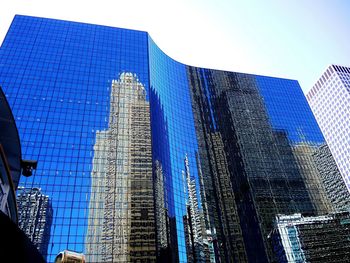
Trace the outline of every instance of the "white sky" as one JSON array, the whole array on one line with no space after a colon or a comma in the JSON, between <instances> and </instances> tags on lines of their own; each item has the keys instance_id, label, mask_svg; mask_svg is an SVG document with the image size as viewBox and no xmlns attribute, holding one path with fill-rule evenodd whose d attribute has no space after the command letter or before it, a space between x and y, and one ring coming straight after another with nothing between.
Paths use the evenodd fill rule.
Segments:
<instances>
[{"instance_id":1,"label":"white sky","mask_svg":"<svg viewBox=\"0 0 350 263\"><path fill-rule=\"evenodd\" d=\"M283 1L273 0L214 0L179 0L175 1L159 0L101 0L97 1L87 0L50 0L0 0L0 43L4 37L15 14L30 15L134 29L148 31L155 42L164 52L174 59L183 63L195 66L226 70L295 79L299 80L304 92L308 91L327 66L332 63L346 66L350 64L349 32L350 24L350 1L344 0L287 0Z\"/></svg>"}]
</instances>

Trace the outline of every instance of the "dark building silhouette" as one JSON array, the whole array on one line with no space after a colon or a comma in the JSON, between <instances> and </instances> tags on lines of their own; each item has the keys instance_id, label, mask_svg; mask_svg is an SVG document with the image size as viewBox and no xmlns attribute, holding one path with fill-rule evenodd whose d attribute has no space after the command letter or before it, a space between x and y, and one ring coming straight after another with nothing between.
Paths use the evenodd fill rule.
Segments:
<instances>
[{"instance_id":1,"label":"dark building silhouette","mask_svg":"<svg viewBox=\"0 0 350 263\"><path fill-rule=\"evenodd\" d=\"M28 237L19 229L18 224L21 220L21 213L18 213L18 208L20 205L17 201L15 192L18 187L21 174L27 176L32 175L32 170L36 168L37 161L31 160L22 160L21 145L16 123L9 104L2 89L0 87L0 124L2 128L0 132L0 222L2 237L0 243L1 260L5 262L44 262L44 259ZM48 244L48 239L45 243Z\"/></svg>"}]
</instances>

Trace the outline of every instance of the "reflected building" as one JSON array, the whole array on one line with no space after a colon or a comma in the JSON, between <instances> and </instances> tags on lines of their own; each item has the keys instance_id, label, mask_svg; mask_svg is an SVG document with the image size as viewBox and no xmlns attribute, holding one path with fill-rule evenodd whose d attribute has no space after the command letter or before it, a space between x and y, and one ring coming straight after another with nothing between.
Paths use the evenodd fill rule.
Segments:
<instances>
[{"instance_id":1,"label":"reflected building","mask_svg":"<svg viewBox=\"0 0 350 263\"><path fill-rule=\"evenodd\" d=\"M162 253L164 253L168 249L169 243L168 239L169 237L169 233L168 226L169 222L168 217L167 210L165 206L165 188L164 176L162 166L160 162L156 159L154 170L154 189L155 197L154 195L155 203L155 212L157 235L157 246L158 256L160 257Z\"/></svg>"},{"instance_id":2,"label":"reflected building","mask_svg":"<svg viewBox=\"0 0 350 263\"><path fill-rule=\"evenodd\" d=\"M191 177L189 165L189 160L186 154L184 161L184 165L185 169L182 173L183 178L184 182L184 192L186 196L187 200L186 205L187 213L184 217L184 223L186 242L186 249L188 257L188 262L206 262L206 256L204 252L204 240L205 236L204 219L203 212L199 210L199 204L197 196L197 190L195 178Z\"/></svg>"},{"instance_id":3,"label":"reflected building","mask_svg":"<svg viewBox=\"0 0 350 263\"><path fill-rule=\"evenodd\" d=\"M179 260L176 223L175 208L173 176L171 167L171 158L170 149L168 120L166 119L164 106L162 104L158 93L151 87L150 91L151 117L152 143L152 155L154 166L153 166L155 198L157 233L157 262L178 262Z\"/></svg>"},{"instance_id":4,"label":"reflected building","mask_svg":"<svg viewBox=\"0 0 350 263\"><path fill-rule=\"evenodd\" d=\"M122 73L118 81L112 81L109 126L107 130L96 132L96 142L94 146L94 152L91 193L89 209L89 222L87 238L87 260L93 262L124 262L155 261L155 224L152 175L151 143L149 105L146 101L146 95L145 90L135 74L129 73Z\"/></svg>"},{"instance_id":5,"label":"reflected building","mask_svg":"<svg viewBox=\"0 0 350 263\"><path fill-rule=\"evenodd\" d=\"M199 150L197 156L201 186L201 197L205 219L206 228L211 236L211 240L216 257L216 261L224 260L229 261L234 259L239 262L247 262L247 257L235 198L234 189L235 184L232 180L228 167L227 158L221 133L217 130L217 126L212 109L212 103L202 70L191 67L187 69L191 87L191 97L193 105L194 119L199 146Z\"/></svg>"},{"instance_id":6,"label":"reflected building","mask_svg":"<svg viewBox=\"0 0 350 263\"><path fill-rule=\"evenodd\" d=\"M319 170L319 164L315 163L314 156L319 147L317 146L313 146L305 142L300 143L300 144L293 146L293 152L296 159L302 176L305 182L305 184L316 210L318 214L322 214L329 213L335 211L327 194L325 189L328 187L321 178L323 178L322 174ZM328 158L323 162L328 164L329 166L333 159L332 159L331 155L324 158Z\"/></svg>"},{"instance_id":7,"label":"reflected building","mask_svg":"<svg viewBox=\"0 0 350 263\"><path fill-rule=\"evenodd\" d=\"M33 177L21 179L20 185L27 186L39 185L51 198L54 211L52 235L48 243L50 250L48 261L52 261L62 249L84 253L88 262L275 262L278 258L271 243L271 233L277 215L301 214L306 217L316 217L335 211L347 209L349 201L331 155L325 149L326 142L297 81L293 80L193 67L178 62L166 56L146 32L103 26L24 16L16 16L0 50L0 81L17 121L23 145L23 154L28 159L44 163Z\"/></svg>"},{"instance_id":8,"label":"reflected building","mask_svg":"<svg viewBox=\"0 0 350 263\"><path fill-rule=\"evenodd\" d=\"M325 144L318 147L313 153L313 158L316 165L314 166L317 168L320 179L322 181L326 194L332 205L334 211L350 211L350 194L346 186L338 168L329 148L328 145Z\"/></svg>"},{"instance_id":9,"label":"reflected building","mask_svg":"<svg viewBox=\"0 0 350 263\"><path fill-rule=\"evenodd\" d=\"M350 259L350 242L349 238L350 232L350 219L349 212L343 212L339 213L335 213L323 216L305 217L300 214L286 215L277 215L274 229L272 233L272 243L277 256L277 262L286 262L290 263L307 262L348 262Z\"/></svg>"},{"instance_id":10,"label":"reflected building","mask_svg":"<svg viewBox=\"0 0 350 263\"><path fill-rule=\"evenodd\" d=\"M272 98L272 91L263 90L272 86L269 79L252 75L195 68L190 68L188 72L191 83L192 98L196 123L197 135L203 143L200 147L202 165L208 167L205 171L213 181L205 179L206 189L212 189L217 179L216 196L223 191L223 198L227 199L226 206L231 191L231 208L238 207L232 213L233 224L224 224L229 210L218 207L224 213L217 215L222 231L217 240L224 240L232 230L245 243L239 243L237 237L229 250L237 254L226 255L224 250L221 255L228 258L241 257L238 261L242 263L246 252L248 262L267 262L276 260L269 238L275 216L280 213L291 214L299 212L310 215L324 214L332 211L330 202L326 194L312 155L314 147L319 142L314 139L308 143L301 143L299 136L292 135L297 133L298 127L292 127L277 125L275 116L271 115L276 106L271 107L268 103L277 105L282 97ZM288 118L300 118L301 113L292 111L286 114ZM297 102L305 107L306 102L302 94L298 97ZM234 231L234 222L239 222L241 231ZM279 89L285 89L289 86L279 83ZM306 114L309 119L313 118L309 108ZM300 124L300 120L292 120ZM314 136L312 131L308 136ZM217 167L217 172L212 168Z\"/></svg>"},{"instance_id":11,"label":"reflected building","mask_svg":"<svg viewBox=\"0 0 350 263\"><path fill-rule=\"evenodd\" d=\"M44 258L46 258L48 254L48 246L50 238L51 225L52 225L53 212L51 202L49 196L43 194L40 188L29 188L19 187L17 191L18 220L18 226L26 235L32 242L37 248Z\"/></svg>"}]
</instances>

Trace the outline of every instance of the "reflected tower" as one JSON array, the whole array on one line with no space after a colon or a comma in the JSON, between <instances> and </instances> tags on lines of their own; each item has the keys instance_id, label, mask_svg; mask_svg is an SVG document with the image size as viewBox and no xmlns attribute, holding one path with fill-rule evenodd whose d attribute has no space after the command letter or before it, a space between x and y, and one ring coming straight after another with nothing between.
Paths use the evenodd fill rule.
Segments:
<instances>
[{"instance_id":1,"label":"reflected tower","mask_svg":"<svg viewBox=\"0 0 350 263\"><path fill-rule=\"evenodd\" d=\"M53 211L51 203L49 196L43 194L40 188L29 188L19 187L17 191L18 220L19 227L29 238L38 249L41 254L46 258L48 254L48 243L50 239L50 235L51 227L52 223Z\"/></svg>"},{"instance_id":2,"label":"reflected tower","mask_svg":"<svg viewBox=\"0 0 350 263\"><path fill-rule=\"evenodd\" d=\"M150 117L149 104L146 100L146 92L144 87L139 81L136 75L131 73L122 73L118 81L113 81L112 85L110 103L109 125L107 130L97 132L94 148L93 169L91 176L91 195L90 199L88 232L86 240L86 252L88 261L96 262L133 262L145 260L155 261L155 238L153 189L152 176L151 139L150 128Z\"/></svg>"},{"instance_id":3,"label":"reflected tower","mask_svg":"<svg viewBox=\"0 0 350 263\"><path fill-rule=\"evenodd\" d=\"M189 160L186 154L184 161L185 169L182 173L183 179L186 183L184 187L185 195L187 194L188 199L186 203L187 207L187 213L184 217L184 222L186 242L186 246L188 258L189 262L205 262L205 257L203 244L204 224L204 218L203 214L199 209L199 204L197 196L196 184L195 179L191 176L189 166Z\"/></svg>"}]
</instances>

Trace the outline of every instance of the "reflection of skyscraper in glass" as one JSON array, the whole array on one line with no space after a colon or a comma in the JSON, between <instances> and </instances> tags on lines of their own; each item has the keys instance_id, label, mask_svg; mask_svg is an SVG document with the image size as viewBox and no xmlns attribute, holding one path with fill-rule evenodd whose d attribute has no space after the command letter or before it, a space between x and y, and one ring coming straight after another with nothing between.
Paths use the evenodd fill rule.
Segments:
<instances>
[{"instance_id":1,"label":"reflection of skyscraper in glass","mask_svg":"<svg viewBox=\"0 0 350 263\"><path fill-rule=\"evenodd\" d=\"M317 148L316 146L312 146L305 142L300 143L300 144L293 146L293 153L298 163L298 167L300 167L300 172L303 178L310 197L316 209L319 214L323 214L333 211L332 205L325 191L325 186L322 182L322 180L316 164L314 160L313 156ZM333 159L330 159L326 161L328 163Z\"/></svg>"},{"instance_id":2,"label":"reflection of skyscraper in glass","mask_svg":"<svg viewBox=\"0 0 350 263\"><path fill-rule=\"evenodd\" d=\"M154 211L152 171L149 104L146 100L145 89L133 73L122 73L119 80L112 82L109 122L107 130L97 132L94 153L90 202L89 209L89 222L87 238L87 256L89 261L108 262L134 262L140 260L155 260Z\"/></svg>"},{"instance_id":3,"label":"reflection of skyscraper in glass","mask_svg":"<svg viewBox=\"0 0 350 263\"><path fill-rule=\"evenodd\" d=\"M205 262L205 255L204 250L203 237L205 234L204 223L204 219L203 212L199 210L199 205L197 196L196 183L195 179L191 176L189 166L189 160L186 154L184 161L185 171L183 171L183 179L186 184L184 187L185 193L187 196L187 214L185 217L185 231L187 248L187 252L189 256L190 261L195 262Z\"/></svg>"},{"instance_id":4,"label":"reflection of skyscraper in glass","mask_svg":"<svg viewBox=\"0 0 350 263\"><path fill-rule=\"evenodd\" d=\"M323 189L316 170L312 170L314 164L311 155L302 154L299 145L297 133L298 127L306 127L309 136L314 136L310 145L317 144L319 131L311 129L303 124L297 116L301 113L291 110L278 118L270 113L280 109L283 104L281 94L275 95L271 79L252 75L201 69L190 69L188 73L191 80L191 85L198 130L203 132L199 138L205 142L202 160L212 155L211 150L215 153L213 161L209 163L207 173L212 173L212 178L216 178L227 169L229 183L223 184L225 176L219 182L219 190L215 194L228 192L223 197L229 200L229 191L225 190L231 188L237 208L248 261L257 262L274 261L274 256L268 236L273 226L273 221L276 214L282 213L289 214L297 212L302 212L308 214L325 213L329 212L327 199L319 189ZM217 207L224 212L220 216L223 233L234 230L233 225L224 224L229 211ZM285 84L278 83L278 88L290 92L297 87L284 80ZM219 174L212 168L221 159L220 152L226 157L227 163L223 162ZM306 104L302 96L297 96L296 102L302 107ZM232 250L237 252L242 248L241 244L233 242ZM208 136L208 131L213 131L220 136ZM306 109L305 117L311 118L310 110ZM237 255L242 257L243 253L229 255L229 259ZM210 179L204 182L210 190ZM296 124L293 128L290 123Z\"/></svg>"},{"instance_id":5,"label":"reflection of skyscraper in glass","mask_svg":"<svg viewBox=\"0 0 350 263\"><path fill-rule=\"evenodd\" d=\"M50 239L50 235L53 213L52 209L51 202L48 196L43 194L40 188L29 188L19 187L17 191L18 219L18 223L19 227L29 238L38 249L41 254L46 258L48 254L48 243Z\"/></svg>"},{"instance_id":6,"label":"reflection of skyscraper in glass","mask_svg":"<svg viewBox=\"0 0 350 263\"><path fill-rule=\"evenodd\" d=\"M350 82L350 67L331 65L326 70L308 93L307 98L311 108L324 135L330 150L344 179L344 180L350 192L350 150Z\"/></svg>"},{"instance_id":7,"label":"reflection of skyscraper in glass","mask_svg":"<svg viewBox=\"0 0 350 263\"><path fill-rule=\"evenodd\" d=\"M187 262L197 259L202 252L212 262L266 262L275 260L269 237L276 214L300 213L313 215L325 212L322 193L317 193L321 169L313 166L308 149L315 149L325 142L297 81L193 67L174 61L161 51L146 32L34 17L16 16L0 50L0 81L17 121L25 158L37 160L42 164L32 178L22 178L20 184L29 186L38 185L50 196L55 213L50 244L50 262L63 249L85 253L89 261L130 261ZM189 174L189 182L181 176L184 170L184 178ZM189 161L184 166L184 153ZM332 162L324 158L325 165ZM301 131L305 139L300 138Z\"/></svg>"},{"instance_id":8,"label":"reflection of skyscraper in glass","mask_svg":"<svg viewBox=\"0 0 350 263\"><path fill-rule=\"evenodd\" d=\"M209 243L215 252L216 260L219 261L224 259L228 261L233 259L239 262L246 262L247 259L244 242L235 199L235 184L233 184L226 157L225 149L225 145L222 139L221 133L216 131L217 125L214 119L209 92L207 85L201 71L189 66L188 71L191 81L191 86L192 90L191 94L193 103L196 129L199 145L199 152L197 156L197 165L199 169L201 192L201 198L205 220Z\"/></svg>"},{"instance_id":9,"label":"reflection of skyscraper in glass","mask_svg":"<svg viewBox=\"0 0 350 263\"><path fill-rule=\"evenodd\" d=\"M221 128L224 141L234 141L234 147L226 146L226 150L232 158L228 158L228 163L236 183L232 183L240 196L238 200L239 206L246 207L241 210L251 229L255 228L256 223L248 221L258 219L260 225L261 237L264 241L257 241L256 255L262 253L263 246L268 246L267 235L271 228L274 215L280 211L288 213L302 209L302 204L308 209L312 207L298 170L291 160L292 156L284 133L274 133L269 123L266 109L254 80L250 76L228 73L212 72L214 86L212 91L216 98L215 110L222 116L218 121ZM256 234L251 239L249 246L254 245L253 240L260 237ZM243 233L250 235L249 231L243 229ZM265 261L264 257L260 255L260 261ZM254 206L254 211L251 211L250 206Z\"/></svg>"},{"instance_id":10,"label":"reflection of skyscraper in glass","mask_svg":"<svg viewBox=\"0 0 350 263\"><path fill-rule=\"evenodd\" d=\"M165 186L163 170L160 161L156 160L155 162L154 175L154 183L155 187L154 188L155 195L154 199L155 199L156 218L157 240L157 248L159 252L166 250L168 246L168 225L167 212L165 206L165 193L164 188Z\"/></svg>"},{"instance_id":11,"label":"reflection of skyscraper in glass","mask_svg":"<svg viewBox=\"0 0 350 263\"><path fill-rule=\"evenodd\" d=\"M350 242L349 238L350 232L350 217L349 212L330 213L329 215L307 217L300 214L286 215L277 215L273 230L271 234L272 244L276 253L277 262L299 263L300 262L349 262L350 258L349 247L350 249Z\"/></svg>"},{"instance_id":12,"label":"reflection of skyscraper in glass","mask_svg":"<svg viewBox=\"0 0 350 263\"><path fill-rule=\"evenodd\" d=\"M313 153L313 158L316 165L315 166L319 173L320 180L321 180L325 189L326 195L330 201L332 205L334 211L350 211L350 194L346 186L328 146L325 144L318 147Z\"/></svg>"}]
</instances>

